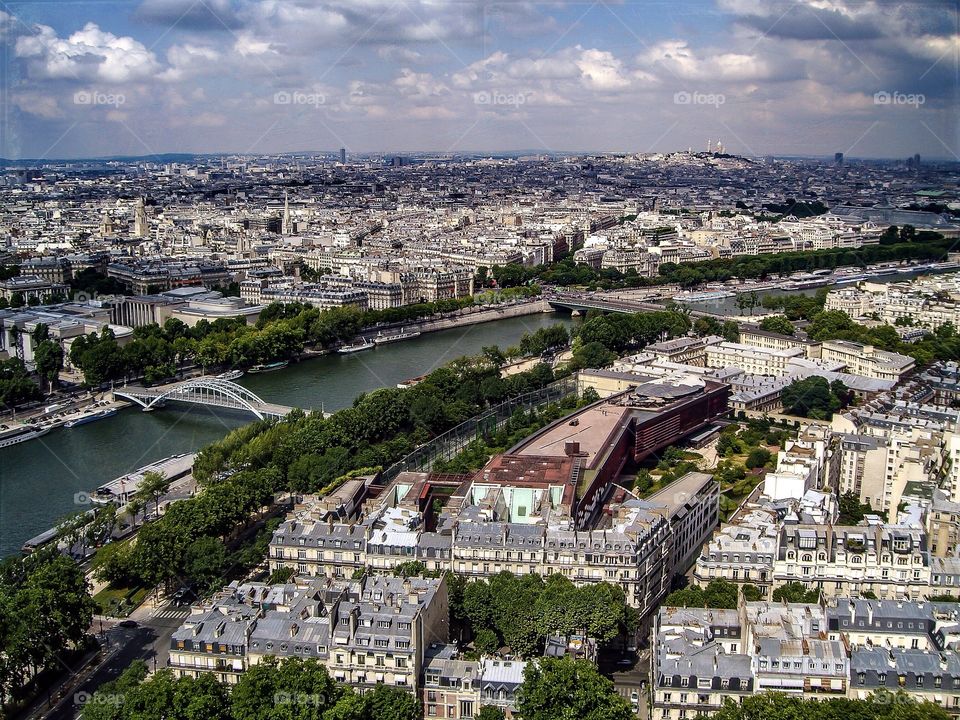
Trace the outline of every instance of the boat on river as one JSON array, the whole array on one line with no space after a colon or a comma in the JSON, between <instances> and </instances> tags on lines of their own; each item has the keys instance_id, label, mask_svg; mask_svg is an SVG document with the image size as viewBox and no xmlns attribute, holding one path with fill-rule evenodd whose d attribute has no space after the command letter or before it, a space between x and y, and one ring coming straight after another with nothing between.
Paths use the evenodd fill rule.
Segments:
<instances>
[{"instance_id":1,"label":"boat on river","mask_svg":"<svg viewBox=\"0 0 960 720\"><path fill-rule=\"evenodd\" d=\"M337 352L341 354L350 354L367 350L374 348L375 344L369 340L366 339L361 342L340 347Z\"/></svg>"},{"instance_id":2,"label":"boat on river","mask_svg":"<svg viewBox=\"0 0 960 720\"><path fill-rule=\"evenodd\" d=\"M409 331L401 331L400 333L388 334L379 333L373 340L374 345L383 345L405 340L412 339L420 336L422 332L415 330Z\"/></svg>"},{"instance_id":3,"label":"boat on river","mask_svg":"<svg viewBox=\"0 0 960 720\"><path fill-rule=\"evenodd\" d=\"M270 372L282 369L287 367L289 363L288 361L279 361L267 364L257 364L250 368L249 373L253 374L260 373Z\"/></svg>"},{"instance_id":4,"label":"boat on river","mask_svg":"<svg viewBox=\"0 0 960 720\"><path fill-rule=\"evenodd\" d=\"M51 428L39 427L28 423L9 426L7 425L0 425L0 448L11 446L29 440L41 437L49 432Z\"/></svg>"},{"instance_id":5,"label":"boat on river","mask_svg":"<svg viewBox=\"0 0 960 720\"><path fill-rule=\"evenodd\" d=\"M96 411L83 413L78 417L72 419L65 422L63 427L67 428L71 428L86 424L117 415L117 408L105 408Z\"/></svg>"}]
</instances>

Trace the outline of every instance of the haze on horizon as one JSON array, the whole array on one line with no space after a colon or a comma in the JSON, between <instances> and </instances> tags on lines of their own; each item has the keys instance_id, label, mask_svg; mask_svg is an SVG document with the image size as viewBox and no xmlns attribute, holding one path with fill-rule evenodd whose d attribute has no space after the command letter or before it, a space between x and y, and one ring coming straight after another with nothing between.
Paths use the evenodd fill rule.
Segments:
<instances>
[{"instance_id":1,"label":"haze on horizon","mask_svg":"<svg viewBox=\"0 0 960 720\"><path fill-rule=\"evenodd\" d=\"M747 155L828 155L840 151L851 157L932 157L960 160L960 37L957 0L900 3L883 0L696 0L600 2L482 2L478 0L149 0L110 2L31 2L6 4L1 11L0 157L58 158L156 154L172 152L260 154L343 147L350 152L508 152L523 149L647 152L705 148L720 139L728 152Z\"/></svg>"}]
</instances>

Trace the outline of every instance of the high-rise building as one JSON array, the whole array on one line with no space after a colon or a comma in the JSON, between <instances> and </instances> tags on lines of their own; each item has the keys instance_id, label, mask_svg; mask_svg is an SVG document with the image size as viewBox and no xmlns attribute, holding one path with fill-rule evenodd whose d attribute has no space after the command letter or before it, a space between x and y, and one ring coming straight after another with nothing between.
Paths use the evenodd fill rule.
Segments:
<instances>
[{"instance_id":1,"label":"high-rise building","mask_svg":"<svg viewBox=\"0 0 960 720\"><path fill-rule=\"evenodd\" d=\"M834 155L834 161L836 165L842 165L844 161L844 152L836 152Z\"/></svg>"},{"instance_id":2,"label":"high-rise building","mask_svg":"<svg viewBox=\"0 0 960 720\"><path fill-rule=\"evenodd\" d=\"M286 235L291 235L291 226L289 204L288 194L285 191L284 208L281 229L281 234Z\"/></svg>"},{"instance_id":3,"label":"high-rise building","mask_svg":"<svg viewBox=\"0 0 960 720\"><path fill-rule=\"evenodd\" d=\"M341 164L345 164L346 162L346 152L345 148L340 148L339 155Z\"/></svg>"},{"instance_id":4,"label":"high-rise building","mask_svg":"<svg viewBox=\"0 0 960 720\"><path fill-rule=\"evenodd\" d=\"M134 233L136 237L144 238L149 236L149 225L145 209L144 200L138 197L135 207L134 222Z\"/></svg>"}]
</instances>

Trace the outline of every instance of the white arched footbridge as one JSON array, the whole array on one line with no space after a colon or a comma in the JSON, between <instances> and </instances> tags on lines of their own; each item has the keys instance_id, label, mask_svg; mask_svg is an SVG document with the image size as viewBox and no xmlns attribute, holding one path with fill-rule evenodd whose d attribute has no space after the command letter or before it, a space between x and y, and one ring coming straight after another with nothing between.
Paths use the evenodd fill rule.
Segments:
<instances>
[{"instance_id":1,"label":"white arched footbridge","mask_svg":"<svg viewBox=\"0 0 960 720\"><path fill-rule=\"evenodd\" d=\"M258 419L273 418L281 418L287 415L293 408L286 406L267 403L249 390L231 381L204 376L155 388L127 387L113 390L114 396L128 399L139 405L146 411L161 407L167 401L175 401L252 412Z\"/></svg>"}]
</instances>

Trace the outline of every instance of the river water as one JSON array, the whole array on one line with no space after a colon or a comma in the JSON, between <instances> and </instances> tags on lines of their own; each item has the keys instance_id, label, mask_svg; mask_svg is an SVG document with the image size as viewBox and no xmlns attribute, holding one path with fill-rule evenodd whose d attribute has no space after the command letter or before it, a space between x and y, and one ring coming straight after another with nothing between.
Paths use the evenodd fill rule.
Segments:
<instances>
[{"instance_id":1,"label":"river water","mask_svg":"<svg viewBox=\"0 0 960 720\"><path fill-rule=\"evenodd\" d=\"M222 410L172 403L159 412L143 413L137 408L124 409L114 417L70 429L59 428L45 436L0 450L0 558L17 552L25 541L54 525L64 515L86 507L83 494L112 479L171 454L195 451L223 436L226 432L249 421L250 416ZM244 376L239 382L265 401L304 408L332 411L351 405L356 395L383 387L394 387L397 383L428 372L460 356L479 353L482 347L495 344L503 348L516 344L524 333L558 323L571 324L570 315L537 314L446 330L352 355L329 355L300 362L276 372Z\"/></svg>"}]
</instances>

